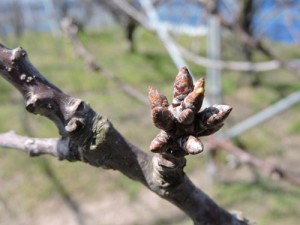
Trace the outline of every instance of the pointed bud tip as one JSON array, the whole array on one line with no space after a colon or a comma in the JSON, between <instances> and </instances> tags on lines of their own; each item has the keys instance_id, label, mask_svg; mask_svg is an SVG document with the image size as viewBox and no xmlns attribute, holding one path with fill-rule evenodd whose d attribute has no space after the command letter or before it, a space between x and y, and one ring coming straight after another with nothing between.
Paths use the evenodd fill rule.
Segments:
<instances>
[{"instance_id":1,"label":"pointed bud tip","mask_svg":"<svg viewBox=\"0 0 300 225\"><path fill-rule=\"evenodd\" d=\"M173 89L173 104L177 106L189 93L193 91L194 87L192 78L187 68L186 67L182 67L184 68L181 68L176 77L174 82Z\"/></svg>"},{"instance_id":2,"label":"pointed bud tip","mask_svg":"<svg viewBox=\"0 0 300 225\"><path fill-rule=\"evenodd\" d=\"M180 72L184 72L185 73L189 72L188 68L185 66L183 66L180 70Z\"/></svg>"},{"instance_id":3,"label":"pointed bud tip","mask_svg":"<svg viewBox=\"0 0 300 225\"><path fill-rule=\"evenodd\" d=\"M204 88L205 84L205 78L204 77L200 78L200 79L196 81L195 87L198 87L196 88L200 87Z\"/></svg>"},{"instance_id":4,"label":"pointed bud tip","mask_svg":"<svg viewBox=\"0 0 300 225\"><path fill-rule=\"evenodd\" d=\"M227 114L229 114L232 110L233 108L231 106L227 105L216 105L213 107L215 107L219 110Z\"/></svg>"},{"instance_id":5,"label":"pointed bud tip","mask_svg":"<svg viewBox=\"0 0 300 225\"><path fill-rule=\"evenodd\" d=\"M148 86L148 92L158 90L153 86Z\"/></svg>"},{"instance_id":6,"label":"pointed bud tip","mask_svg":"<svg viewBox=\"0 0 300 225\"><path fill-rule=\"evenodd\" d=\"M200 78L195 84L195 85L194 89L197 96L204 95L205 91L205 80L204 78Z\"/></svg>"},{"instance_id":7,"label":"pointed bud tip","mask_svg":"<svg viewBox=\"0 0 300 225\"><path fill-rule=\"evenodd\" d=\"M148 91L148 98L150 105L150 106L152 109L156 107L168 107L169 104L167 99L166 96L159 92L155 87L149 86Z\"/></svg>"},{"instance_id":8,"label":"pointed bud tip","mask_svg":"<svg viewBox=\"0 0 300 225\"><path fill-rule=\"evenodd\" d=\"M175 83L178 82L183 82L183 81L189 84L190 86L192 82L193 84L192 79L192 78L187 67L182 67L179 71L176 77L175 82Z\"/></svg>"}]
</instances>

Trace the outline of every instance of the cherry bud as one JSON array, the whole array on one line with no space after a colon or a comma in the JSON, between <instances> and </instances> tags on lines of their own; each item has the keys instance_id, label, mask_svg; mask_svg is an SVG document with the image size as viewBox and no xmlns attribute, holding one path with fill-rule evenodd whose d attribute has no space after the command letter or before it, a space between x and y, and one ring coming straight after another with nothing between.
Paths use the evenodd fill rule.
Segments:
<instances>
[{"instance_id":1,"label":"cherry bud","mask_svg":"<svg viewBox=\"0 0 300 225\"><path fill-rule=\"evenodd\" d=\"M214 105L205 109L201 112L199 113L199 117L203 124L211 126L211 127L215 125L220 124L226 119L232 110L232 107L227 105Z\"/></svg>"},{"instance_id":2,"label":"cherry bud","mask_svg":"<svg viewBox=\"0 0 300 225\"><path fill-rule=\"evenodd\" d=\"M210 127L206 127L206 128L201 130L201 131L197 133L197 136L208 136L215 133L222 128L224 124L222 123L220 124L218 124Z\"/></svg>"},{"instance_id":3,"label":"cherry bud","mask_svg":"<svg viewBox=\"0 0 300 225\"><path fill-rule=\"evenodd\" d=\"M193 81L191 76L187 68L185 67L183 67L179 72L176 77L175 80L173 87L173 101L172 103L173 107L180 105L183 100L193 89Z\"/></svg>"},{"instance_id":4,"label":"cherry bud","mask_svg":"<svg viewBox=\"0 0 300 225\"><path fill-rule=\"evenodd\" d=\"M152 109L152 118L154 123L157 128L162 129L166 131L171 131L175 126L175 118L171 112L165 107L156 107Z\"/></svg>"},{"instance_id":5,"label":"cherry bud","mask_svg":"<svg viewBox=\"0 0 300 225\"><path fill-rule=\"evenodd\" d=\"M198 154L202 152L204 148L202 142L197 138L191 135L189 136L188 136L181 138L178 140L179 144L183 150L189 154Z\"/></svg>"},{"instance_id":6,"label":"cherry bud","mask_svg":"<svg viewBox=\"0 0 300 225\"><path fill-rule=\"evenodd\" d=\"M182 111L179 115L177 119L179 123L186 125L192 124L194 120L195 116L194 112L190 109L186 109Z\"/></svg>"},{"instance_id":7,"label":"cherry bud","mask_svg":"<svg viewBox=\"0 0 300 225\"><path fill-rule=\"evenodd\" d=\"M191 109L195 112L198 112L200 109L202 105L204 97L205 87L204 89L205 82L204 78L200 78L196 83L193 91L190 93L188 95L184 100L182 103L182 108L187 108Z\"/></svg>"},{"instance_id":8,"label":"cherry bud","mask_svg":"<svg viewBox=\"0 0 300 225\"><path fill-rule=\"evenodd\" d=\"M153 139L150 145L150 151L156 153L162 153L166 151L167 151L169 144L170 138L167 134L167 133L161 130L159 134Z\"/></svg>"},{"instance_id":9,"label":"cherry bud","mask_svg":"<svg viewBox=\"0 0 300 225\"><path fill-rule=\"evenodd\" d=\"M152 109L159 106L164 107L168 107L169 105L168 101L165 95L164 95L158 91L155 87L149 86L148 91L148 96L149 102L151 109Z\"/></svg>"}]
</instances>

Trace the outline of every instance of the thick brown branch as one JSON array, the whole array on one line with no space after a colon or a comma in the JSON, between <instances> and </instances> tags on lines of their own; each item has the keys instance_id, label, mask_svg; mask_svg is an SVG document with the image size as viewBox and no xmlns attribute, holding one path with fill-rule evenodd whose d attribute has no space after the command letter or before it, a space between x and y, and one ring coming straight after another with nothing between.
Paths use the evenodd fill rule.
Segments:
<instances>
[{"instance_id":1,"label":"thick brown branch","mask_svg":"<svg viewBox=\"0 0 300 225\"><path fill-rule=\"evenodd\" d=\"M4 77L18 89L24 97L26 102L27 111L50 118L57 126L62 137L60 141L53 139L46 141L42 147L43 142L39 139L33 139L29 141L25 138L10 133L5 136L7 141L11 138L20 139L20 145L11 147L16 147L32 154L49 154L60 158L72 161L83 161L93 166L118 170L127 176L142 183L151 190L180 208L189 215L195 224L228 225L244 225L248 223L244 220L240 220L220 207L199 189L195 187L182 170L185 164L184 158L177 158L170 154L155 154L153 158L128 142L119 134L108 120L95 113L90 106L81 100L70 97L51 84L35 69L26 56L25 51L19 48L11 50L1 45L0 50L0 71ZM201 92L201 84L197 87L196 92L189 97L185 107L190 107L189 104L193 102ZM213 117L218 120L211 121L203 115L199 120L206 120L209 124L203 124L206 130L217 121L221 122L217 117ZM208 110L207 113L213 113ZM56 149L54 147L57 142Z\"/></svg>"}]
</instances>

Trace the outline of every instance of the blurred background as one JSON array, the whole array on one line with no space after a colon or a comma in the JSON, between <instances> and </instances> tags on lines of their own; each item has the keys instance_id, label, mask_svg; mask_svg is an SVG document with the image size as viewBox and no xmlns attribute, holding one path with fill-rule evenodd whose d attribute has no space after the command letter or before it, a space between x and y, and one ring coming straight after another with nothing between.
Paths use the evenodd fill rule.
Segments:
<instances>
[{"instance_id":1,"label":"blurred background","mask_svg":"<svg viewBox=\"0 0 300 225\"><path fill-rule=\"evenodd\" d=\"M145 100L149 84L155 86L171 100L173 82L179 68L187 65L195 80L205 75L206 81L206 104L224 103L233 106L233 110L223 129L217 133L216 139L230 141L234 147L217 146L208 138L202 138L207 151L199 156L187 156L188 163L185 170L194 182L224 208L242 211L246 217L262 225L297 225L300 218L300 159L299 155L300 111L300 0L216 0L212 1L198 0L7 0L0 0L0 42L10 48L21 46L26 49L32 62L48 79L67 93L89 102L97 112L109 118L115 126L128 140L147 151L151 141L158 131L152 124L149 108ZM165 224L190 225L191 221L178 209L157 197L141 185L130 180L117 172L94 168L81 163L60 162L50 157L31 158L15 150L0 149L0 224L24 224L135 225L161 225ZM13 130L22 135L38 137L58 137L56 129L47 119L28 114L19 93L5 81L0 81L0 133ZM248 153L251 158L243 158L242 153ZM133 91L129 94L125 87L130 87ZM79 55L79 48L84 49L83 54Z\"/></svg>"}]
</instances>

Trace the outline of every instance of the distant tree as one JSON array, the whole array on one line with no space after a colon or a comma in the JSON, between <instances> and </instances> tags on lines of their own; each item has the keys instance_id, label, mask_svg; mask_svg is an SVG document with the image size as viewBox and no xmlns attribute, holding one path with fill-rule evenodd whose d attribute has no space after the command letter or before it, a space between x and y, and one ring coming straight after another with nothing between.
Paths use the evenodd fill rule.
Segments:
<instances>
[{"instance_id":1,"label":"distant tree","mask_svg":"<svg viewBox=\"0 0 300 225\"><path fill-rule=\"evenodd\" d=\"M10 18L12 26L14 30L14 32L17 38L20 38L23 33L24 29L23 19L24 21L22 7L20 2L16 0L13 0L11 3L12 15Z\"/></svg>"},{"instance_id":2,"label":"distant tree","mask_svg":"<svg viewBox=\"0 0 300 225\"><path fill-rule=\"evenodd\" d=\"M80 31L83 31L87 24L93 16L94 15L93 10L94 4L93 0L78 0L77 2L73 2L68 0L53 0L53 1L58 13L57 12L60 21L64 18L68 17L72 19L75 23L76 22L77 26ZM74 14L73 8L75 3L77 3L76 8L80 8L80 14Z\"/></svg>"},{"instance_id":3,"label":"distant tree","mask_svg":"<svg viewBox=\"0 0 300 225\"><path fill-rule=\"evenodd\" d=\"M132 17L127 14L114 3L113 1L109 0L95 0L99 5L103 6L106 10L112 14L114 18L124 29L126 39L128 42L130 52L134 52L135 50L135 43L134 34L136 29L138 25L138 22ZM137 1L135 0L130 0L129 2L132 6L136 8L137 6Z\"/></svg>"}]
</instances>

